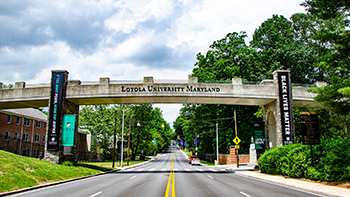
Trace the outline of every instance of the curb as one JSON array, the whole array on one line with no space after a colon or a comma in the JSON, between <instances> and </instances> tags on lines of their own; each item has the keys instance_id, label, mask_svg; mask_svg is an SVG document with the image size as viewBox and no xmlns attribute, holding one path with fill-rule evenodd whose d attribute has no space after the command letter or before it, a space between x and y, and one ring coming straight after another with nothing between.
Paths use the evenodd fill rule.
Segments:
<instances>
[{"instance_id":1,"label":"curb","mask_svg":"<svg viewBox=\"0 0 350 197\"><path fill-rule=\"evenodd\" d=\"M150 160L135 165L129 166L114 170L106 172L96 174L87 176L81 177L65 180L60 181L51 183L48 183L31 187L25 188L20 189L6 192L2 193L0 193L0 196L4 196L16 194L33 190L47 187L57 185L71 182L79 180L81 180L97 176L113 173L120 171L127 170L125 169L130 169L135 167L144 165L148 163L157 159L156 157L155 157Z\"/></svg>"},{"instance_id":2,"label":"curb","mask_svg":"<svg viewBox=\"0 0 350 197\"><path fill-rule=\"evenodd\" d=\"M335 194L333 193L329 193L327 192L314 189L309 189L311 188L304 187L289 183L278 182L266 179L260 178L261 177L252 176L248 174L241 173L238 171L237 175L240 176L267 183L274 185L280 186L292 189L303 192L322 195L324 196L339 197L345 197L342 195ZM255 171L253 170L244 170L247 171Z\"/></svg>"}]
</instances>

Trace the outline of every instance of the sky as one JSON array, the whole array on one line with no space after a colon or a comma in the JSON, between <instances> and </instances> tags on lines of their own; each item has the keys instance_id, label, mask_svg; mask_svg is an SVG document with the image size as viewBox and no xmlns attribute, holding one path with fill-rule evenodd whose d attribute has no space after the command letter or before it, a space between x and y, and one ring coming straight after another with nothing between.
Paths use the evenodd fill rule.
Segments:
<instances>
[{"instance_id":1,"label":"sky","mask_svg":"<svg viewBox=\"0 0 350 197\"><path fill-rule=\"evenodd\" d=\"M108 77L112 80L141 80L146 76L153 76L154 80L161 79L182 79L186 81L194 66L197 53L205 54L209 47L214 41L224 38L227 33L245 31L248 36L246 40L247 44L251 40L255 29L274 14L278 14L288 18L295 13L306 11L300 4L304 0L155 0L81 0L77 1L69 0L52 1L32 0L2 0L0 4L0 82L7 84L24 81L28 84L49 83L51 76L51 70L68 70L70 79L78 79L82 81L98 81L100 77ZM182 104L154 104L163 110L163 116L168 123L172 123L178 115Z\"/></svg>"}]
</instances>

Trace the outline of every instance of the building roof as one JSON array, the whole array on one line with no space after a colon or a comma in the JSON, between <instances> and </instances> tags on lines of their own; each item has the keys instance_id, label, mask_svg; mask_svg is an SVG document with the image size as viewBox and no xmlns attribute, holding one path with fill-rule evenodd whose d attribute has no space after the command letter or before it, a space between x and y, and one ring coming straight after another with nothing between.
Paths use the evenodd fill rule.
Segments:
<instances>
[{"instance_id":1,"label":"building roof","mask_svg":"<svg viewBox=\"0 0 350 197\"><path fill-rule=\"evenodd\" d=\"M2 113L19 116L19 117L23 117L27 118L34 119L45 122L47 121L47 115L40 111L36 109L32 108L23 108L19 109L8 109L0 110L1 114Z\"/></svg>"}]
</instances>

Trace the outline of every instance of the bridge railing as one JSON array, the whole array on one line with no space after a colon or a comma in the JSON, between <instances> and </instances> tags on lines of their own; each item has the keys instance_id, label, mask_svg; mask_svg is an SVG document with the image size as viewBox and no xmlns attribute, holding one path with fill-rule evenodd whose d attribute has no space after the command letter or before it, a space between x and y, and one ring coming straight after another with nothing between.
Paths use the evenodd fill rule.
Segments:
<instances>
[{"instance_id":1,"label":"bridge railing","mask_svg":"<svg viewBox=\"0 0 350 197\"><path fill-rule=\"evenodd\" d=\"M154 83L188 83L188 79L154 79ZM242 80L241 84L248 85L273 85L273 80L253 81L244 81ZM110 80L109 84L122 84L143 83L143 80ZM303 83L292 83L291 85L294 87L316 87L325 86L328 84L322 83L305 84ZM223 84L231 84L234 82L231 80L220 81L214 80L198 80L198 83L202 83ZM25 84L26 89L27 88L38 87L46 87L50 86L50 83L42 83L30 84ZM88 81L72 80L68 80L71 81L78 81L81 85L85 85L98 84L101 82L97 81ZM2 89L1 86L0 89ZM13 85L12 88L14 87Z\"/></svg>"}]
</instances>

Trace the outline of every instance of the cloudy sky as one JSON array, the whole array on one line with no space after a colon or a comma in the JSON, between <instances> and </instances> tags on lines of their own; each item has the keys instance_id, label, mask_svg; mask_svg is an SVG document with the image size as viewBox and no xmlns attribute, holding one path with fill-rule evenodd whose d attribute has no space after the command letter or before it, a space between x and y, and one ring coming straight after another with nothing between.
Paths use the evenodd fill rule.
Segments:
<instances>
[{"instance_id":1,"label":"cloudy sky","mask_svg":"<svg viewBox=\"0 0 350 197\"><path fill-rule=\"evenodd\" d=\"M68 70L70 79L78 79L82 81L98 81L100 77L108 77L112 80L142 80L144 76L152 76L156 79L186 79L194 67L197 52L206 53L213 41L221 39L229 32L247 31L247 43L251 38L255 29L274 14L279 14L289 18L293 13L304 12L304 8L299 5L304 0L136 0L81 0L77 1L69 0L52 1L34 0L2 0L0 4L0 82L7 84L25 80L26 84L49 83L51 75L51 70ZM155 105L163 109L164 117L169 123L176 119L180 105Z\"/></svg>"}]
</instances>

